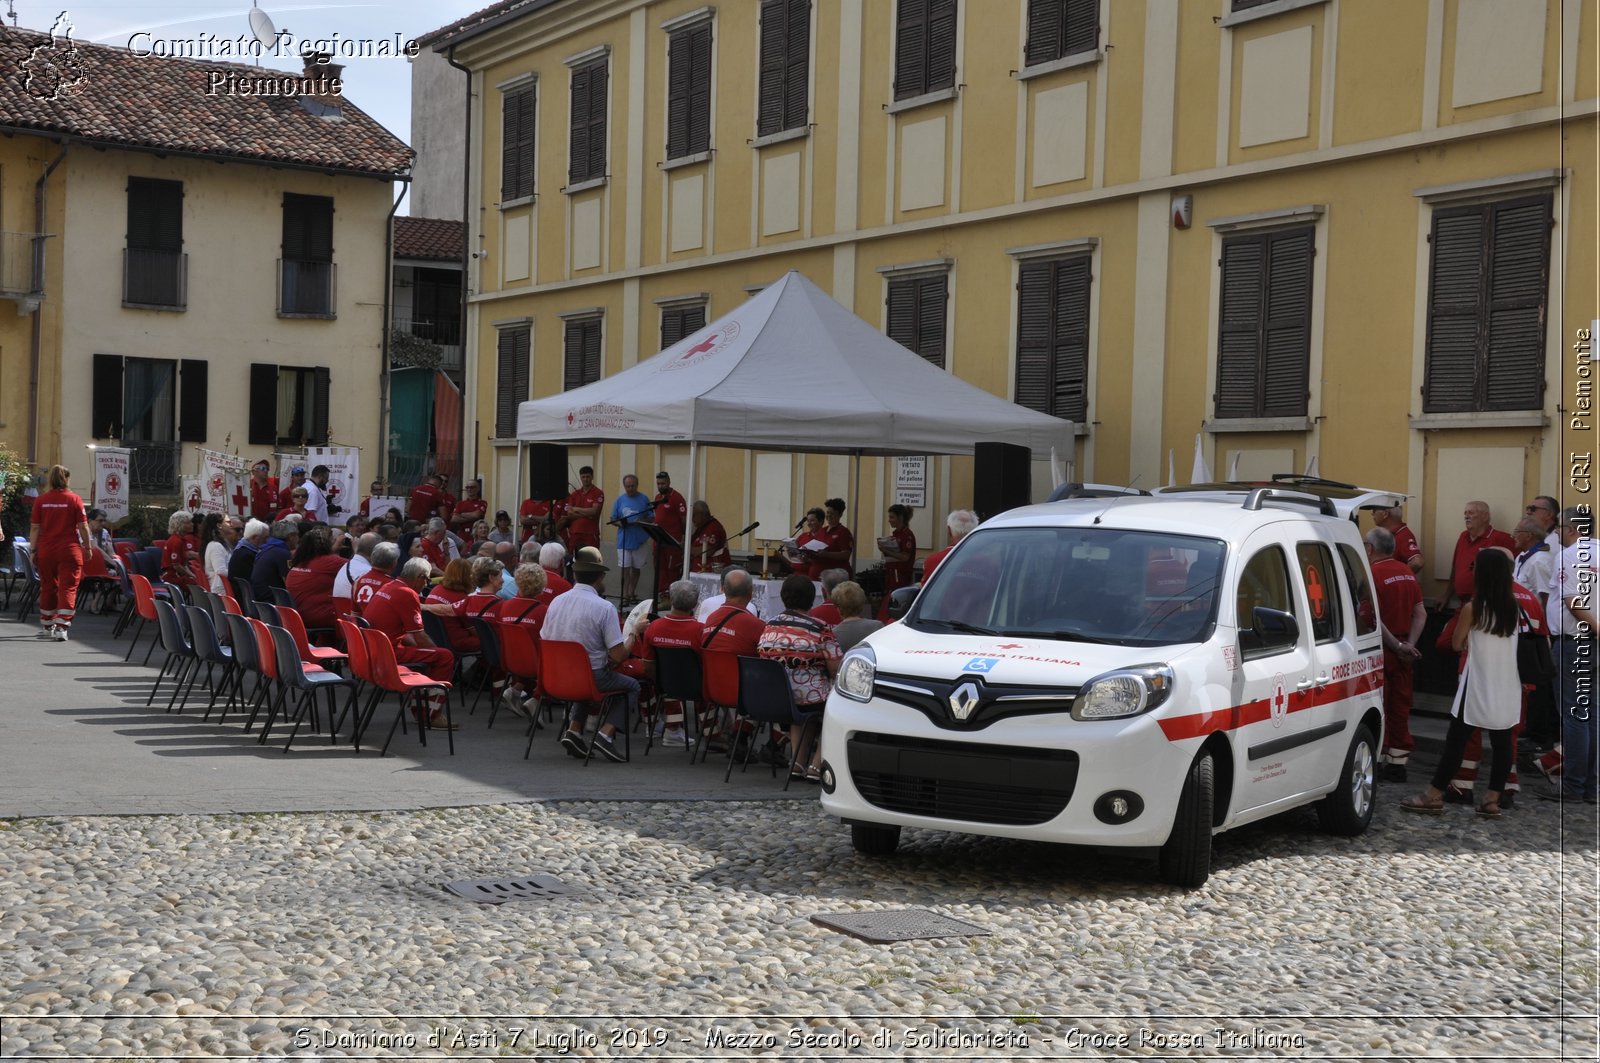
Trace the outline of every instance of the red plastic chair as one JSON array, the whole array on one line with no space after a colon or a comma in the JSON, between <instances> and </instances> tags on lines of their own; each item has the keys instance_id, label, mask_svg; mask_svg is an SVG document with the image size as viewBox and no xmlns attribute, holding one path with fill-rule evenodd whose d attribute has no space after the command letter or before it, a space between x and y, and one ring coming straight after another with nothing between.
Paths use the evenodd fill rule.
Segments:
<instances>
[{"instance_id":1,"label":"red plastic chair","mask_svg":"<svg viewBox=\"0 0 1600 1063\"><path fill-rule=\"evenodd\" d=\"M551 699L568 703L571 707L568 719L576 717L578 706L589 703L601 704L608 698L624 697L620 692L602 693L597 687L587 651L581 643L557 640L540 640L540 674L546 696ZM618 731L624 738L624 760L631 760L628 738L630 727L625 719ZM593 744L589 742L585 762L586 767L593 755Z\"/></svg>"},{"instance_id":2,"label":"red plastic chair","mask_svg":"<svg viewBox=\"0 0 1600 1063\"><path fill-rule=\"evenodd\" d=\"M500 654L500 666L509 678L523 681L530 692L536 715L538 706L542 704L546 695L540 682L540 660L539 643L531 626L517 623L493 623ZM529 742L525 754L525 760L530 755L534 731L540 729L535 721L529 728ZM491 726L499 707L498 703L489 717Z\"/></svg>"},{"instance_id":3,"label":"red plastic chair","mask_svg":"<svg viewBox=\"0 0 1600 1063\"><path fill-rule=\"evenodd\" d=\"M276 661L276 653L267 624L257 618L245 618L254 636L261 681L252 700L251 711L244 730L249 733L263 704L270 701L269 718L276 713L283 696Z\"/></svg>"},{"instance_id":4,"label":"red plastic chair","mask_svg":"<svg viewBox=\"0 0 1600 1063\"><path fill-rule=\"evenodd\" d=\"M152 585L147 578L136 573L130 573L129 577L134 590L135 614L140 621L125 656L125 661L131 659L131 655L147 623L159 623L154 604L156 596ZM158 639L153 638L143 663L147 664Z\"/></svg>"},{"instance_id":5,"label":"red plastic chair","mask_svg":"<svg viewBox=\"0 0 1600 1063\"><path fill-rule=\"evenodd\" d=\"M361 629L351 620L341 618L336 620L339 633L345 644L348 656L350 672L360 688L363 683L372 689L365 704L358 704L352 722L352 743L357 752L364 721L382 693L372 676L369 657ZM342 715L334 730L343 723Z\"/></svg>"},{"instance_id":6,"label":"red plastic chair","mask_svg":"<svg viewBox=\"0 0 1600 1063\"><path fill-rule=\"evenodd\" d=\"M428 690L442 690L446 695L444 700L447 724L451 723L449 700L450 683L412 672L402 672L395 655L393 644L384 632L369 629L361 632L369 659L369 667L373 680L383 694L392 693L400 695L400 708L379 756L385 754L413 696ZM426 710L417 713L421 742L425 746L428 727ZM453 755L453 730L447 727L446 731L450 754Z\"/></svg>"},{"instance_id":7,"label":"red plastic chair","mask_svg":"<svg viewBox=\"0 0 1600 1063\"><path fill-rule=\"evenodd\" d=\"M280 605L277 610L280 625L288 631L294 639L301 661L326 666L331 664L336 665L347 660L349 654L334 647L312 645L309 641L307 630L298 609Z\"/></svg>"}]
</instances>

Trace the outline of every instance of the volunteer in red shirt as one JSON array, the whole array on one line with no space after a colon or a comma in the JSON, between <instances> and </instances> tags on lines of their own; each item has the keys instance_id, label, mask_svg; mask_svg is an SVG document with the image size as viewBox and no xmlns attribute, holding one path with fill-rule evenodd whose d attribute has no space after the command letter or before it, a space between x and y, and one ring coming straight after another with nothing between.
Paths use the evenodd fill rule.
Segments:
<instances>
[{"instance_id":1,"label":"volunteer in red shirt","mask_svg":"<svg viewBox=\"0 0 1600 1063\"><path fill-rule=\"evenodd\" d=\"M546 586L542 593L542 598L547 604L556 597L572 588L572 583L563 576L562 571L566 555L565 547L559 542L549 542L542 545L539 551L539 562L546 574Z\"/></svg>"},{"instance_id":2,"label":"volunteer in red shirt","mask_svg":"<svg viewBox=\"0 0 1600 1063\"><path fill-rule=\"evenodd\" d=\"M796 537L794 550L785 549L784 558L794 571L814 580L819 579L822 572L832 566L820 559L820 551L826 547L828 541L824 533L825 513L819 508L814 507L806 512L802 522L804 529ZM817 551L806 547L813 542L821 544Z\"/></svg>"},{"instance_id":3,"label":"volunteer in red shirt","mask_svg":"<svg viewBox=\"0 0 1600 1063\"><path fill-rule=\"evenodd\" d=\"M701 641L702 651L729 653L738 656L754 656L765 623L748 609L753 591L753 577L743 569L734 568L723 574L722 582L724 603L707 616L703 623L704 634Z\"/></svg>"},{"instance_id":4,"label":"volunteer in red shirt","mask_svg":"<svg viewBox=\"0 0 1600 1063\"><path fill-rule=\"evenodd\" d=\"M732 560L728 549L727 534L723 524L710 514L708 503L702 499L694 503L692 508L691 571L700 572L714 571L730 564Z\"/></svg>"},{"instance_id":5,"label":"volunteer in red shirt","mask_svg":"<svg viewBox=\"0 0 1600 1063\"><path fill-rule=\"evenodd\" d=\"M269 476L271 465L267 459L260 459L252 467L250 483L250 499L251 515L257 519L270 524L281 507L277 504L280 496L279 482L276 477Z\"/></svg>"},{"instance_id":6,"label":"volunteer in red shirt","mask_svg":"<svg viewBox=\"0 0 1600 1063\"><path fill-rule=\"evenodd\" d=\"M669 473L662 471L656 475L656 495L653 501L655 524L679 544L678 548L661 544L656 561L657 593L664 591L683 576L683 548L688 516L688 508L684 497L672 487Z\"/></svg>"},{"instance_id":7,"label":"volunteer in red shirt","mask_svg":"<svg viewBox=\"0 0 1600 1063\"><path fill-rule=\"evenodd\" d=\"M377 590L395 578L392 573L399 556L398 544L387 542L381 542L374 546L371 557L371 568L356 578L352 585L351 612L360 615Z\"/></svg>"},{"instance_id":8,"label":"volunteer in red shirt","mask_svg":"<svg viewBox=\"0 0 1600 1063\"><path fill-rule=\"evenodd\" d=\"M825 569L820 578L822 601L810 609L808 615L832 627L842 622L844 618L838 606L833 603L832 598L834 590L849 578L844 570L839 568Z\"/></svg>"},{"instance_id":9,"label":"volunteer in red shirt","mask_svg":"<svg viewBox=\"0 0 1600 1063\"><path fill-rule=\"evenodd\" d=\"M853 564L854 544L853 533L841 522L847 505L842 498L831 498L824 502L826 522L820 534L828 546L817 554L823 570L830 568L843 568L849 578L853 577Z\"/></svg>"},{"instance_id":10,"label":"volunteer in red shirt","mask_svg":"<svg viewBox=\"0 0 1600 1063\"><path fill-rule=\"evenodd\" d=\"M66 642L74 616L77 588L82 574L85 554L93 548L82 499L70 490L70 471L61 465L52 465L46 475L46 491L35 498L32 506L29 539L33 562L40 582L38 603L42 628L37 637Z\"/></svg>"},{"instance_id":11,"label":"volunteer in red shirt","mask_svg":"<svg viewBox=\"0 0 1600 1063\"><path fill-rule=\"evenodd\" d=\"M657 648L686 649L698 654L705 629L694 615L698 600L698 589L692 581L678 579L669 586L670 611L649 624L640 643L638 656L650 664L649 674L653 677ZM664 744L683 746L693 741L684 731L684 703L674 699L661 699L661 708L664 724L662 739Z\"/></svg>"},{"instance_id":12,"label":"volunteer in red shirt","mask_svg":"<svg viewBox=\"0 0 1600 1063\"><path fill-rule=\"evenodd\" d=\"M429 583L429 569L425 560L414 558L405 561L399 577L378 588L361 614L371 628L382 632L393 641L397 662L440 682L448 682L454 673L455 657L450 650L435 646L423 630L421 601L418 592ZM439 690L427 694L431 712L428 718L429 726L454 730L457 726L448 719L447 691ZM420 721L423 714L413 711Z\"/></svg>"},{"instance_id":13,"label":"volunteer in red shirt","mask_svg":"<svg viewBox=\"0 0 1600 1063\"><path fill-rule=\"evenodd\" d=\"M435 516L445 496L444 488L445 476L437 473L432 475L412 490L408 498L407 519L424 522Z\"/></svg>"},{"instance_id":14,"label":"volunteer in red shirt","mask_svg":"<svg viewBox=\"0 0 1600 1063\"><path fill-rule=\"evenodd\" d=\"M500 600L495 616L500 622L530 625L537 631L543 620L548 604L544 597L546 586L546 569L532 562L519 565L514 574L517 592L515 597Z\"/></svg>"},{"instance_id":15,"label":"volunteer in red shirt","mask_svg":"<svg viewBox=\"0 0 1600 1063\"><path fill-rule=\"evenodd\" d=\"M374 480L369 489L369 495L363 498L358 509L358 514L371 520L372 516L370 509L372 498L384 494L384 486L382 481Z\"/></svg>"},{"instance_id":16,"label":"volunteer in red shirt","mask_svg":"<svg viewBox=\"0 0 1600 1063\"><path fill-rule=\"evenodd\" d=\"M332 595L334 581L346 560L334 553L330 533L325 528L312 528L301 535L285 581L285 588L295 601L296 608L307 628L335 628L335 616Z\"/></svg>"},{"instance_id":17,"label":"volunteer in red shirt","mask_svg":"<svg viewBox=\"0 0 1600 1063\"><path fill-rule=\"evenodd\" d=\"M548 534L547 525L551 516L551 501L528 498L521 502L518 512L520 531L519 544L533 538L538 538L542 541Z\"/></svg>"},{"instance_id":18,"label":"volunteer in red shirt","mask_svg":"<svg viewBox=\"0 0 1600 1063\"><path fill-rule=\"evenodd\" d=\"M1452 596L1463 602L1471 599L1474 584L1473 565L1479 552L1488 547L1502 547L1515 557L1515 543L1510 535L1491 526L1489 506L1484 501L1469 501L1464 508L1465 527L1459 536L1453 553L1452 572L1447 600Z\"/></svg>"},{"instance_id":19,"label":"volunteer in red shirt","mask_svg":"<svg viewBox=\"0 0 1600 1063\"><path fill-rule=\"evenodd\" d=\"M185 510L178 510L170 515L168 525L168 535L162 546L162 565L161 578L165 582L179 586L194 584L205 586L206 582L198 540L193 533L193 518L191 513Z\"/></svg>"},{"instance_id":20,"label":"volunteer in red shirt","mask_svg":"<svg viewBox=\"0 0 1600 1063\"><path fill-rule=\"evenodd\" d=\"M937 567L964 537L977 527L979 520L976 514L970 509L953 510L946 516L948 546L928 556L924 563L922 582L926 583Z\"/></svg>"},{"instance_id":21,"label":"volunteer in red shirt","mask_svg":"<svg viewBox=\"0 0 1600 1063\"><path fill-rule=\"evenodd\" d=\"M471 560L457 557L446 565L443 577L426 596L423 607L443 617L451 648L459 654L476 653L479 648L479 639L465 612L467 600L473 592Z\"/></svg>"},{"instance_id":22,"label":"volunteer in red shirt","mask_svg":"<svg viewBox=\"0 0 1600 1063\"><path fill-rule=\"evenodd\" d=\"M1385 632L1383 653L1385 734L1382 775L1385 781L1406 782L1406 768L1414 743L1409 728L1409 718L1413 705L1413 663L1421 656L1415 642L1420 639L1426 617L1420 586L1410 568L1395 556L1396 539L1388 530L1380 526L1372 529L1365 535L1366 551L1371 564L1378 615Z\"/></svg>"},{"instance_id":23,"label":"volunteer in red shirt","mask_svg":"<svg viewBox=\"0 0 1600 1063\"><path fill-rule=\"evenodd\" d=\"M478 520L487 519L487 504L481 497L481 484L477 481L467 481L463 487L464 498L455 503L448 519L451 530L464 539L468 539L468 532Z\"/></svg>"},{"instance_id":24,"label":"volunteer in red shirt","mask_svg":"<svg viewBox=\"0 0 1600 1063\"><path fill-rule=\"evenodd\" d=\"M445 524L442 518L432 518L428 523L428 527L419 540L423 554L433 566L437 574L442 575L449 562L453 559L453 544L449 541Z\"/></svg>"},{"instance_id":25,"label":"volunteer in red shirt","mask_svg":"<svg viewBox=\"0 0 1600 1063\"><path fill-rule=\"evenodd\" d=\"M565 511L558 525L558 532L563 527L568 548L573 552L583 546L599 547L599 519L605 500L604 492L593 484L593 467L585 466L579 469L580 487L569 495L565 502Z\"/></svg>"},{"instance_id":26,"label":"volunteer in red shirt","mask_svg":"<svg viewBox=\"0 0 1600 1063\"><path fill-rule=\"evenodd\" d=\"M1407 565L1414 574L1422 571L1424 560L1414 534L1410 528L1404 523L1401 510L1397 507L1378 507L1371 510L1374 524L1389 531L1395 539L1394 558Z\"/></svg>"},{"instance_id":27,"label":"volunteer in red shirt","mask_svg":"<svg viewBox=\"0 0 1600 1063\"><path fill-rule=\"evenodd\" d=\"M497 558L477 556L470 560L471 581L476 589L465 599L464 612L468 624L477 639L477 627L470 622L475 618L492 619L497 615L499 603L506 600L499 596L505 577L505 568Z\"/></svg>"},{"instance_id":28,"label":"volunteer in red shirt","mask_svg":"<svg viewBox=\"0 0 1600 1063\"><path fill-rule=\"evenodd\" d=\"M888 622L887 605L890 593L901 587L910 586L913 581L913 566L916 556L916 545L915 534L908 526L913 513L909 506L898 504L889 507L886 515L891 533L880 541L880 549L885 560L884 600L880 612L879 619Z\"/></svg>"},{"instance_id":29,"label":"volunteer in red shirt","mask_svg":"<svg viewBox=\"0 0 1600 1063\"><path fill-rule=\"evenodd\" d=\"M294 490L303 486L306 478L306 469L302 466L295 466L291 469L290 482L280 490L277 502L277 510L281 511L290 508L293 504L292 494Z\"/></svg>"}]
</instances>

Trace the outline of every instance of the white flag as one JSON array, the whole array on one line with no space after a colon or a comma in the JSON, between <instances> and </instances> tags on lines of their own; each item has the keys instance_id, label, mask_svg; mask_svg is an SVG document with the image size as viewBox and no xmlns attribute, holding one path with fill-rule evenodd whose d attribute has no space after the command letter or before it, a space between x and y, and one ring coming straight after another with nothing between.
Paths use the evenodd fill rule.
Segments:
<instances>
[{"instance_id":1,"label":"white flag","mask_svg":"<svg viewBox=\"0 0 1600 1063\"><path fill-rule=\"evenodd\" d=\"M194 512L203 512L204 491L200 477L183 477L181 481L181 508Z\"/></svg>"},{"instance_id":2,"label":"white flag","mask_svg":"<svg viewBox=\"0 0 1600 1063\"><path fill-rule=\"evenodd\" d=\"M200 510L207 513L230 513L237 515L249 507L248 490L243 490L241 506L239 493L243 482L248 478L246 461L236 455L201 448L200 452L202 489Z\"/></svg>"},{"instance_id":3,"label":"white flag","mask_svg":"<svg viewBox=\"0 0 1600 1063\"><path fill-rule=\"evenodd\" d=\"M1202 433L1196 433L1194 460L1191 473L1191 483L1212 483L1212 474L1204 456L1202 445Z\"/></svg>"},{"instance_id":4,"label":"white flag","mask_svg":"<svg viewBox=\"0 0 1600 1063\"><path fill-rule=\"evenodd\" d=\"M1167 486L1176 486L1175 461L1175 453L1173 449L1169 448L1169 463Z\"/></svg>"},{"instance_id":5,"label":"white flag","mask_svg":"<svg viewBox=\"0 0 1600 1063\"><path fill-rule=\"evenodd\" d=\"M342 525L358 510L360 496L359 449L351 447L313 447L308 450L306 466L308 474L319 465L326 465L329 471L328 479L323 491L327 501L326 519L329 524Z\"/></svg>"},{"instance_id":6,"label":"white flag","mask_svg":"<svg viewBox=\"0 0 1600 1063\"><path fill-rule=\"evenodd\" d=\"M1237 482L1240 456L1241 452L1235 451L1232 455L1227 479L1231 482Z\"/></svg>"},{"instance_id":7,"label":"white flag","mask_svg":"<svg viewBox=\"0 0 1600 1063\"><path fill-rule=\"evenodd\" d=\"M129 513L129 492L130 450L121 448L99 447L95 451L95 481L94 504L106 512L108 520L114 523L127 517Z\"/></svg>"},{"instance_id":8,"label":"white flag","mask_svg":"<svg viewBox=\"0 0 1600 1063\"><path fill-rule=\"evenodd\" d=\"M1319 477L1318 466L1318 455L1312 455L1307 465L1304 475L1307 477Z\"/></svg>"}]
</instances>

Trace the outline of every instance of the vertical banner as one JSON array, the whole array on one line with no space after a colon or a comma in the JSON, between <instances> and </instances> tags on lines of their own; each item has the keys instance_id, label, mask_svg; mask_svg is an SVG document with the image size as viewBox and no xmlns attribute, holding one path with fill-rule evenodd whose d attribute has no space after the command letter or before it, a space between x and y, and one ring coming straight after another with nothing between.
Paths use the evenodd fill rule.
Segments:
<instances>
[{"instance_id":1,"label":"vertical banner","mask_svg":"<svg viewBox=\"0 0 1600 1063\"><path fill-rule=\"evenodd\" d=\"M99 447L94 452L95 472L94 504L106 512L108 519L114 523L124 519L129 515L129 492L130 450L122 448Z\"/></svg>"},{"instance_id":2,"label":"vertical banner","mask_svg":"<svg viewBox=\"0 0 1600 1063\"><path fill-rule=\"evenodd\" d=\"M204 496L202 481L199 477L182 477L181 482L181 500L180 507L191 512L203 512Z\"/></svg>"},{"instance_id":3,"label":"vertical banner","mask_svg":"<svg viewBox=\"0 0 1600 1063\"><path fill-rule=\"evenodd\" d=\"M403 524L408 508L408 499L403 496L372 496L369 505L369 518L376 522L387 515L391 509L397 512Z\"/></svg>"},{"instance_id":4,"label":"vertical banner","mask_svg":"<svg viewBox=\"0 0 1600 1063\"><path fill-rule=\"evenodd\" d=\"M359 508L360 490L359 448L350 447L312 447L307 454L306 466L308 474L318 465L326 465L330 473L324 490L328 505L328 523L342 526Z\"/></svg>"},{"instance_id":5,"label":"vertical banner","mask_svg":"<svg viewBox=\"0 0 1600 1063\"><path fill-rule=\"evenodd\" d=\"M291 482L291 470L296 467L304 467L309 475L310 466L307 462L305 452L295 452L283 453L274 453L276 470L280 491L287 489Z\"/></svg>"},{"instance_id":6,"label":"vertical banner","mask_svg":"<svg viewBox=\"0 0 1600 1063\"><path fill-rule=\"evenodd\" d=\"M248 512L247 465L245 460L233 454L200 449L202 492L200 510L207 513L225 513L237 516Z\"/></svg>"}]
</instances>

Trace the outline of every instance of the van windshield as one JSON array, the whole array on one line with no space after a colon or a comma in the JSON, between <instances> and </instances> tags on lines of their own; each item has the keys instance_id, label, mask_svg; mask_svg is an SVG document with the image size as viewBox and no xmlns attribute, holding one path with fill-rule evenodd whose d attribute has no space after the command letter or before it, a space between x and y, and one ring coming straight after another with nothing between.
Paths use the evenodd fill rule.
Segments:
<instances>
[{"instance_id":1,"label":"van windshield","mask_svg":"<svg viewBox=\"0 0 1600 1063\"><path fill-rule=\"evenodd\" d=\"M1214 625L1226 546L1219 540L1165 533L1095 528L1002 528L976 531L940 567L903 622L914 629L927 632L987 634L1143 646L1199 642L1208 639Z\"/></svg>"}]
</instances>

